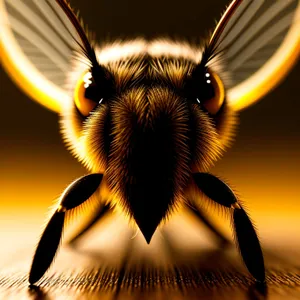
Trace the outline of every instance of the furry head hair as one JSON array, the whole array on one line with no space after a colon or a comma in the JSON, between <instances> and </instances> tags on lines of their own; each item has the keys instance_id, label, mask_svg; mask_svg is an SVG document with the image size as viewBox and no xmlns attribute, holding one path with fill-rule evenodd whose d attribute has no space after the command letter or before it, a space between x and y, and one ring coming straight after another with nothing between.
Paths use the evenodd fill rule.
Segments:
<instances>
[{"instance_id":1,"label":"furry head hair","mask_svg":"<svg viewBox=\"0 0 300 300\"><path fill-rule=\"evenodd\" d=\"M200 105L190 92L190 77L197 65L196 57L191 55L197 51L184 45L173 55L162 49L160 53L156 50L155 54L151 54L158 44L153 43L140 51L130 55L109 60L104 65L106 77L110 81L101 89L111 88L103 99L88 116L83 116L74 104L62 114L63 135L73 153L89 168L95 172L103 172L112 194L117 195L124 210L134 218L142 231L152 231L159 223L182 199L182 193L188 184L192 171L206 171L222 154L231 139L236 116L226 103L226 98L216 114L211 114ZM167 48L172 49L171 41ZM204 85L199 81L199 87ZM113 45L114 50L119 46ZM125 47L121 43L119 47Z\"/></svg>"}]
</instances>

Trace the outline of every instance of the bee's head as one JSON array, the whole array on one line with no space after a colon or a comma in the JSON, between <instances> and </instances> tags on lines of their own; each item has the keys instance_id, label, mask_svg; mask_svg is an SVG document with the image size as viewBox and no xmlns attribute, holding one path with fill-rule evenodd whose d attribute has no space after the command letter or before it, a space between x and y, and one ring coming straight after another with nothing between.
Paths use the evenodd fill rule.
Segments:
<instances>
[{"instance_id":1,"label":"bee's head","mask_svg":"<svg viewBox=\"0 0 300 300\"><path fill-rule=\"evenodd\" d=\"M224 87L218 75L208 68L198 65L191 60L175 57L153 57L145 55L112 62L100 67L95 67L85 72L78 81L71 110L64 114L64 133L73 151L91 170L105 174L111 189L120 194L130 212L142 202L133 203L135 198L151 198L151 204L144 213L148 215L153 206L153 201L157 201L160 211L158 219L168 211L175 198L181 195L189 180L190 174L195 171L206 171L221 154L230 137L233 123L233 114L227 105ZM139 216L134 216L138 224ZM125 199L131 199L130 203ZM144 219L145 215L139 218Z\"/></svg>"}]
</instances>

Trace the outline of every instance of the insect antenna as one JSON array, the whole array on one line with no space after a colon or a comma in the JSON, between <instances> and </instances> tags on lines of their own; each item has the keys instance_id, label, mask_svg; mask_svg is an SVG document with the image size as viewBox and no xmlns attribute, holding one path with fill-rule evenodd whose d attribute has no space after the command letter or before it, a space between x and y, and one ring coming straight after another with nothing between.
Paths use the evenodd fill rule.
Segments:
<instances>
[{"instance_id":1,"label":"insect antenna","mask_svg":"<svg viewBox=\"0 0 300 300\"><path fill-rule=\"evenodd\" d=\"M90 60L92 65L94 66L98 65L97 59L94 48L93 47L90 42L86 32L85 31L82 23L76 15L68 3L64 0L55 0L62 9L74 27L77 32L82 43L79 42L70 31L64 23L62 19L58 16L61 22L70 34L85 56Z\"/></svg>"}]
</instances>

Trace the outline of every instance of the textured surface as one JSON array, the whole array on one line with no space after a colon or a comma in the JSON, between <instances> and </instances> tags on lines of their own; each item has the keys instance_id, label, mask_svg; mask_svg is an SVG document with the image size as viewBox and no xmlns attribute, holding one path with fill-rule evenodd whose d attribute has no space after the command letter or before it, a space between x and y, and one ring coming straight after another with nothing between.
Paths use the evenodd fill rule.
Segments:
<instances>
[{"instance_id":1,"label":"textured surface","mask_svg":"<svg viewBox=\"0 0 300 300\"><path fill-rule=\"evenodd\" d=\"M21 267L11 271L2 270L0 280L1 290L0 295L1 299L121 299L166 299L166 294L171 299L196 299L200 296L209 299L265 299L300 299L300 269L289 266L270 267L267 276L267 289L256 286L252 280L246 275L237 271L234 267L217 269L210 267L194 269L177 269L175 273L164 274L158 271L139 273L115 272L99 268L92 265L87 266L84 260L76 258L76 266L61 271L62 265L58 267L56 272L45 277L40 283L40 288L28 289L26 272Z\"/></svg>"},{"instance_id":2,"label":"textured surface","mask_svg":"<svg viewBox=\"0 0 300 300\"><path fill-rule=\"evenodd\" d=\"M0 273L0 299L167 299L214 299L300 299L300 279L299 248L283 243L284 248L275 250L271 243L264 247L267 272L267 288L256 286L253 280L247 272L241 261L235 248L230 246L226 249L219 249L199 234L199 244L190 242L190 237L196 237L195 233L180 234L178 228L174 227L174 221L179 227L183 225L183 221L178 218L155 234L153 241L148 247L140 233L132 239L133 232L121 225L123 221L117 218L110 218L111 222L105 222L102 230L96 230L87 238L83 238L82 243L75 249L65 246L59 253L53 265L39 283L39 288L28 288L28 272L33 249L12 251L5 256ZM112 228L118 233L113 233Z\"/></svg>"}]
</instances>

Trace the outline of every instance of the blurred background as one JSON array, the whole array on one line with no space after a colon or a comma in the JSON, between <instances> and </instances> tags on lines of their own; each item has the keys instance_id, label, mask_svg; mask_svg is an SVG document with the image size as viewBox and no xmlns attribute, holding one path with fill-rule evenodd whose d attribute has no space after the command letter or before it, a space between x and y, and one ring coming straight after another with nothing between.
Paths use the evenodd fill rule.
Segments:
<instances>
[{"instance_id":1,"label":"blurred background","mask_svg":"<svg viewBox=\"0 0 300 300\"><path fill-rule=\"evenodd\" d=\"M300 231L300 107L299 87L300 69L298 64L280 85L259 102L240 113L240 122L235 142L232 147L216 165L211 172L225 179L238 191L258 229L263 244L272 243L277 250L288 243L292 252L299 252L299 245L295 241L295 237ZM86 170L70 155L63 145L59 131L58 116L32 101L21 92L1 69L0 74L0 88L1 106L0 129L0 243L5 246L0 251L10 255L24 244L35 244L49 207L53 201L73 179L86 174ZM168 36L196 41L209 36L209 32L215 25L225 7L230 2L218 0L210 1L187 0L183 2L174 0L162 1L156 0L145 2L135 0L127 1L115 1L103 0L99 1L71 0L72 7L79 9L84 20L91 31L95 32L99 40L127 39L142 35L146 37Z\"/></svg>"}]
</instances>

